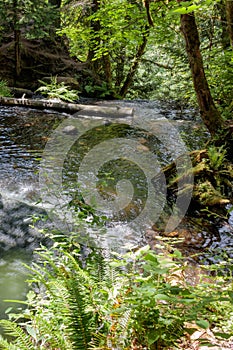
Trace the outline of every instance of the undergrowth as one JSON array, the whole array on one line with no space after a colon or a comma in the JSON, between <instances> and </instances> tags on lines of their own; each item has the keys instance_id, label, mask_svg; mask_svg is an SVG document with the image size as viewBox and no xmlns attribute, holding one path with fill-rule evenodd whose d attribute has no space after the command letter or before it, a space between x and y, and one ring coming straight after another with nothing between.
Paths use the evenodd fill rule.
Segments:
<instances>
[{"instance_id":1,"label":"undergrowth","mask_svg":"<svg viewBox=\"0 0 233 350\"><path fill-rule=\"evenodd\" d=\"M0 80L0 96L5 97L11 97L12 95L9 87L8 86L6 81L4 80Z\"/></svg>"},{"instance_id":2,"label":"undergrowth","mask_svg":"<svg viewBox=\"0 0 233 350\"><path fill-rule=\"evenodd\" d=\"M78 99L78 91L74 90L71 90L69 86L65 85L64 81L59 83L57 81L57 77L55 76L51 78L49 83L41 80L39 80L40 84L42 84L36 91L41 93L41 94L45 95L50 99L56 99L65 101L72 102Z\"/></svg>"},{"instance_id":3,"label":"undergrowth","mask_svg":"<svg viewBox=\"0 0 233 350\"><path fill-rule=\"evenodd\" d=\"M25 302L26 306L24 311L9 314L9 319L0 322L4 330L4 336L0 340L0 349L15 349L19 350L40 349L60 350L109 349L156 349L177 348L185 335L191 334L198 329L217 329L218 337L230 337L233 330L233 324L232 320L233 308L232 280L223 276L214 278L214 283L210 282L211 277L205 278L195 287L184 278L185 266L181 253L177 250L165 256L152 251L148 246L140 248L136 252L130 251L123 255L113 253L108 255L99 249L89 249L88 256L84 259L78 245L74 240L72 246L70 240L64 238L58 242L54 241L53 248L43 248L38 251L39 260L30 266L31 276L28 282L30 289Z\"/></svg>"}]
</instances>

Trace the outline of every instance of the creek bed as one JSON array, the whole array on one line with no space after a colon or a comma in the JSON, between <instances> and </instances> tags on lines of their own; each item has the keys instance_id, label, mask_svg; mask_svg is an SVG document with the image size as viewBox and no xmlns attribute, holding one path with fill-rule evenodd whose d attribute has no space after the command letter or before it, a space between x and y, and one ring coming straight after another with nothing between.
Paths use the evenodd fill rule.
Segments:
<instances>
[{"instance_id":1,"label":"creek bed","mask_svg":"<svg viewBox=\"0 0 233 350\"><path fill-rule=\"evenodd\" d=\"M110 217L105 229L98 236L98 229L90 233L90 240L95 244L114 249L131 244L135 246L146 243L145 230L151 228L152 222L145 223L137 222L129 227L127 223L134 220L140 210L144 208L147 199L145 177L140 169L141 164L146 170L151 171L148 161L156 159L157 167L164 166L179 156L179 150L195 150L203 147L208 134L195 111L188 109L180 109L175 106L155 101L109 101L103 103L108 106L121 106L135 109L134 117L118 118L101 118L82 115L74 117L49 111L41 111L20 107L0 107L0 126L1 130L0 159L1 164L0 175L1 192L0 213L0 312L2 317L5 309L3 299L22 299L26 294L25 277L25 269L20 267L22 262L30 263L33 251L38 247L43 238L36 228L31 227L31 216L43 213L44 207L39 202L41 198L41 177L43 185L45 173L41 169L45 169L53 183L58 178L58 189L64 192L59 199L58 224L62 221L59 216L62 210L61 200L73 203L84 199L77 184L77 173L82 169L83 192L87 186L91 186L92 174L99 161L102 166L98 169L97 194L105 198L103 202L110 207L120 192L125 190L129 195L129 202L117 202L119 206L125 205L128 211L119 211L118 216L103 209L102 214ZM219 232L218 238L201 231L203 247L207 245L214 250L227 250L233 257L232 218ZM51 161L50 165L46 163L52 152L47 149L53 137L57 145L52 151L57 158L61 155L62 161ZM126 156L123 162L114 148L122 139L126 140L122 151ZM47 195L42 204L48 205L58 204L57 198ZM109 151L106 146L97 148L103 141L114 149ZM67 218L73 222L73 212L67 211ZM142 162L136 157L137 151L141 152ZM130 156L137 164L132 166ZM124 183L120 182L122 174L125 179ZM191 242L189 249L197 243ZM117 143L112 145L111 138ZM45 165L40 161L45 158ZM82 160L86 159L85 167ZM159 200L156 205L160 205ZM87 230L84 235L88 235Z\"/></svg>"}]
</instances>

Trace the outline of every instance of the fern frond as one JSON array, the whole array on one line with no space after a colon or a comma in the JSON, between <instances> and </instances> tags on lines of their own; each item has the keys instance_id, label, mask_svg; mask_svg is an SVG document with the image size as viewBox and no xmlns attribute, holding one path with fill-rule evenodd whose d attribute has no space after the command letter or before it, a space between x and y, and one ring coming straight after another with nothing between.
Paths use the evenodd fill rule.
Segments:
<instances>
[{"instance_id":1,"label":"fern frond","mask_svg":"<svg viewBox=\"0 0 233 350\"><path fill-rule=\"evenodd\" d=\"M87 312L87 309L89 301L89 297L87 293L81 284L79 280L76 281L71 279L66 281L66 288L68 292L66 296L67 309L67 317L69 321L68 325L67 330L74 344L74 349L81 350L88 349L88 345L91 339L92 321L92 314L89 312Z\"/></svg>"},{"instance_id":2,"label":"fern frond","mask_svg":"<svg viewBox=\"0 0 233 350\"><path fill-rule=\"evenodd\" d=\"M48 91L48 87L44 86L42 86L38 88L37 91L41 92L42 91Z\"/></svg>"},{"instance_id":3,"label":"fern frond","mask_svg":"<svg viewBox=\"0 0 233 350\"><path fill-rule=\"evenodd\" d=\"M92 339L90 344L89 349L98 350L112 350L112 349L108 347L107 342L107 336L108 335L104 334L97 333L96 335L95 333Z\"/></svg>"},{"instance_id":4,"label":"fern frond","mask_svg":"<svg viewBox=\"0 0 233 350\"><path fill-rule=\"evenodd\" d=\"M35 348L32 342L32 340L30 336L24 332L22 328L18 325L8 320L2 320L1 319L0 324L3 328L7 336L8 335L9 335L16 339L11 343L17 347L17 350L35 350Z\"/></svg>"},{"instance_id":5,"label":"fern frond","mask_svg":"<svg viewBox=\"0 0 233 350\"><path fill-rule=\"evenodd\" d=\"M0 335L0 350L19 350L19 348L14 345L10 343L6 340Z\"/></svg>"},{"instance_id":6,"label":"fern frond","mask_svg":"<svg viewBox=\"0 0 233 350\"><path fill-rule=\"evenodd\" d=\"M112 285L115 281L117 277L118 275L119 277L119 271L109 265L109 257L110 256L106 257L106 253L99 249L98 248L97 254L95 251L94 259L92 259L89 263L88 268L88 272L92 277L95 282L96 283L100 283L104 282L104 284L108 285Z\"/></svg>"},{"instance_id":7,"label":"fern frond","mask_svg":"<svg viewBox=\"0 0 233 350\"><path fill-rule=\"evenodd\" d=\"M39 337L44 344L49 344L49 348L51 349L68 350L73 350L73 348L72 344L69 339L64 332L64 328L59 317L58 318L56 314L53 314L48 317L45 316L47 316L44 311L43 313L43 317L40 316L42 315L35 315L34 320L33 320L37 329L39 336Z\"/></svg>"},{"instance_id":8,"label":"fern frond","mask_svg":"<svg viewBox=\"0 0 233 350\"><path fill-rule=\"evenodd\" d=\"M51 329L49 334L56 333L62 327L63 340L65 338L68 343L73 345L72 349L83 350L88 348L88 344L91 338L92 320L93 317L91 311L87 311L90 301L89 294L87 290L80 280L78 275L76 280L71 276L64 275L62 280L61 278L54 280L49 283L49 287L48 296L50 300L49 305L50 310L53 317L51 321L55 325L55 330ZM69 349L64 347L64 341L62 345L59 336L58 338L60 349Z\"/></svg>"},{"instance_id":9,"label":"fern frond","mask_svg":"<svg viewBox=\"0 0 233 350\"><path fill-rule=\"evenodd\" d=\"M130 309L126 311L123 316L119 319L119 323L122 328L122 332L126 333L125 332L129 329L128 328L131 318L131 311Z\"/></svg>"}]
</instances>

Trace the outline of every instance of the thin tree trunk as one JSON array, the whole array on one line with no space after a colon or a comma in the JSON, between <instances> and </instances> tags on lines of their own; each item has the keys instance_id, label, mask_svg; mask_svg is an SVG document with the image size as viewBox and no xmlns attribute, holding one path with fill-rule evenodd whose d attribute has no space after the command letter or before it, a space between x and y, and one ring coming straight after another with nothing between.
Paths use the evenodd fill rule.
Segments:
<instances>
[{"instance_id":1,"label":"thin tree trunk","mask_svg":"<svg viewBox=\"0 0 233 350\"><path fill-rule=\"evenodd\" d=\"M14 83L16 84L17 81L21 71L21 67L20 50L20 32L18 20L18 0L14 0L13 3L13 11L14 35L14 50L15 62L15 66Z\"/></svg>"},{"instance_id":2,"label":"thin tree trunk","mask_svg":"<svg viewBox=\"0 0 233 350\"><path fill-rule=\"evenodd\" d=\"M220 17L221 31L221 38L222 46L224 50L228 49L230 45L229 36L227 27L226 10L226 0L221 0L217 3L216 4L216 8L218 12Z\"/></svg>"},{"instance_id":3,"label":"thin tree trunk","mask_svg":"<svg viewBox=\"0 0 233 350\"><path fill-rule=\"evenodd\" d=\"M101 25L99 20L91 20L90 23L90 27L93 32L90 39L90 43L88 52L87 61L89 65L89 67L92 73L93 83L93 85L102 85L103 82L101 78L101 72L103 64L102 58L95 58L95 50L98 45L100 45L101 39L99 35L101 29ZM95 14L99 9L100 4L99 0L92 0L90 8L91 14Z\"/></svg>"},{"instance_id":4,"label":"thin tree trunk","mask_svg":"<svg viewBox=\"0 0 233 350\"><path fill-rule=\"evenodd\" d=\"M126 56L125 46L123 43L121 46L120 54L117 56L116 61L116 67L115 71L116 71L115 84L115 88L118 92L120 86L122 83L124 79L124 72Z\"/></svg>"},{"instance_id":5,"label":"thin tree trunk","mask_svg":"<svg viewBox=\"0 0 233 350\"><path fill-rule=\"evenodd\" d=\"M90 45L88 53L87 61L89 61L92 67L96 70L96 69L99 70L100 66L100 61L101 60L97 59L93 61L93 59L95 56L95 47L99 45L100 41L101 40L99 36L95 34L99 33L101 28L99 20L91 20L90 22L90 26L92 30L95 35L92 35L92 37L90 41ZM95 14L99 9L99 1L97 0L92 0L91 9L91 14Z\"/></svg>"},{"instance_id":6,"label":"thin tree trunk","mask_svg":"<svg viewBox=\"0 0 233 350\"><path fill-rule=\"evenodd\" d=\"M146 46L147 44L148 30L146 30L146 31L143 35L143 40L141 44L139 46L133 63L128 73L124 83L120 90L120 92L119 94L121 98L124 98L133 81L133 80L142 57L145 51Z\"/></svg>"},{"instance_id":7,"label":"thin tree trunk","mask_svg":"<svg viewBox=\"0 0 233 350\"><path fill-rule=\"evenodd\" d=\"M20 44L20 30L15 30L14 32L14 36L15 50L14 48L15 54L15 82L17 81L21 71L21 61Z\"/></svg>"},{"instance_id":8,"label":"thin tree trunk","mask_svg":"<svg viewBox=\"0 0 233 350\"><path fill-rule=\"evenodd\" d=\"M103 61L105 77L108 87L109 91L112 87L112 72L110 56L109 54L103 56Z\"/></svg>"},{"instance_id":9,"label":"thin tree trunk","mask_svg":"<svg viewBox=\"0 0 233 350\"><path fill-rule=\"evenodd\" d=\"M190 13L181 15L181 30L184 36L188 58L192 75L193 82L199 106L202 119L212 136L217 134L221 131L224 126L224 122L220 114L215 105L211 95L207 80L205 75L202 56L200 50L200 44L198 31L195 19L194 13Z\"/></svg>"},{"instance_id":10,"label":"thin tree trunk","mask_svg":"<svg viewBox=\"0 0 233 350\"><path fill-rule=\"evenodd\" d=\"M232 49L233 49L233 1L231 0L226 0L226 10L227 28L228 32Z\"/></svg>"}]
</instances>

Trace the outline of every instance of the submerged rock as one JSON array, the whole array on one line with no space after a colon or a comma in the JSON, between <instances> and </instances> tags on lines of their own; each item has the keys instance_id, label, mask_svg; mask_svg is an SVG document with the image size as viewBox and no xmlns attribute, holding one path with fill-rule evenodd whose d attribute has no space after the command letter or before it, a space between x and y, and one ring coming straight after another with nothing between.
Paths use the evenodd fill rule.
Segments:
<instances>
[{"instance_id":1,"label":"submerged rock","mask_svg":"<svg viewBox=\"0 0 233 350\"><path fill-rule=\"evenodd\" d=\"M41 227L41 221L39 220L34 224L34 218L42 218L46 213L41 209L23 202L14 200L3 200L1 196L0 201L0 250L8 250L16 247L20 248L24 248L30 251L32 251L36 248L41 244L47 244L48 240L39 230Z\"/></svg>"}]
</instances>

